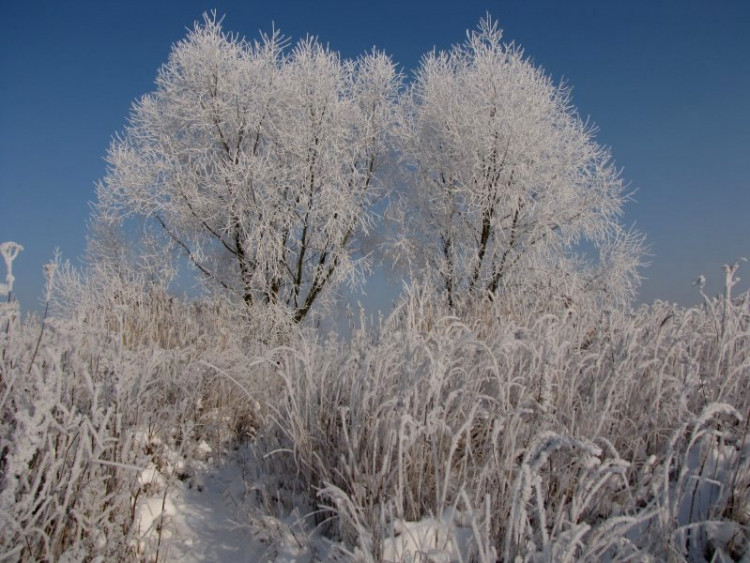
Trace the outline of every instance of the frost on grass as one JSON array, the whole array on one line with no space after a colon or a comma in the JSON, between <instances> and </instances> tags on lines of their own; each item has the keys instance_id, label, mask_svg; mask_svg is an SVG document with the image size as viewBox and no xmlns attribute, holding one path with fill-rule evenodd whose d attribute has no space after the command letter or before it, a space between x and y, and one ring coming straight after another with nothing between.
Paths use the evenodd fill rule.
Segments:
<instances>
[{"instance_id":1,"label":"frost on grass","mask_svg":"<svg viewBox=\"0 0 750 563\"><path fill-rule=\"evenodd\" d=\"M0 255L2 255L6 271L5 283L0 283L0 296L8 296L12 290L15 278L13 274L13 263L19 252L23 250L23 247L17 243L9 241L7 242L0 243Z\"/></svg>"},{"instance_id":2,"label":"frost on grass","mask_svg":"<svg viewBox=\"0 0 750 563\"><path fill-rule=\"evenodd\" d=\"M62 263L53 278L51 315L43 321L4 316L0 379L2 459L0 530L8 559L229 560L250 550L266 561L476 561L737 560L747 555L750 517L750 295L727 294L690 309L659 302L633 310L520 310L511 318L500 307L448 310L429 288L410 288L393 314L377 326L358 328L347 342L300 327L290 330L281 346L246 334L247 319L221 299L188 302L169 296L132 272L99 272L82 279Z\"/></svg>"},{"instance_id":3,"label":"frost on grass","mask_svg":"<svg viewBox=\"0 0 750 563\"><path fill-rule=\"evenodd\" d=\"M640 559L738 557L747 552L748 499L747 415L749 406L748 295L685 310L662 302L633 311L561 311L513 320L486 309L462 322L451 309L442 315L430 292L416 291L406 296L397 311L374 333L357 333L351 344L335 347L304 336L296 345L274 351L276 371L285 393L270 416L271 431L262 438L271 472L295 474L298 492L307 492L310 504L322 503L318 529L376 560L398 552L454 558L457 544L464 560L535 558L558 560ZM457 521L444 528L434 525L447 512L472 514L472 525ZM401 530L423 530L420 549ZM451 540L457 531L471 530L467 541Z\"/></svg>"}]
</instances>

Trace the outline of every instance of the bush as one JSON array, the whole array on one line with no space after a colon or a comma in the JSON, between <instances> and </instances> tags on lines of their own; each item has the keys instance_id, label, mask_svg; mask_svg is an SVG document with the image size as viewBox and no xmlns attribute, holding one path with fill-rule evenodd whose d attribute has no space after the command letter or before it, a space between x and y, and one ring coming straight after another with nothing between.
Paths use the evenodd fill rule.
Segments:
<instances>
[{"instance_id":1,"label":"bush","mask_svg":"<svg viewBox=\"0 0 750 563\"><path fill-rule=\"evenodd\" d=\"M462 319L443 313L426 288L412 291L383 327L370 336L360 330L349 345L327 346L312 337L301 338L294 348L277 349L276 371L286 390L276 407L266 449L270 473L297 476L298 491L308 495L309 506L322 505L329 533L356 548L366 560L396 553L393 542L410 522L448 516L454 536L441 546L458 545L461 527L470 534L471 560L523 559L582 560L649 558L700 560L721 553L739 557L747 548L750 501L747 414L750 410L750 322L748 293L732 301L731 293L689 310L661 302L632 311L573 311L511 319L494 312Z\"/></svg>"},{"instance_id":2,"label":"bush","mask_svg":"<svg viewBox=\"0 0 750 563\"><path fill-rule=\"evenodd\" d=\"M221 302L185 304L135 277L115 277L92 271L84 282L64 266L50 285L50 314L40 322L32 317L21 323L15 302L4 306L0 347L0 543L8 548L6 557L22 561L103 558L111 561L135 556L140 548L137 521L139 499L150 491L141 474L150 465L168 475L169 452L179 452L189 463L199 442L206 441L220 448L240 432L252 432L258 411L245 394L236 394L232 376L249 352L238 353L245 343L232 328L232 317Z\"/></svg>"}]
</instances>

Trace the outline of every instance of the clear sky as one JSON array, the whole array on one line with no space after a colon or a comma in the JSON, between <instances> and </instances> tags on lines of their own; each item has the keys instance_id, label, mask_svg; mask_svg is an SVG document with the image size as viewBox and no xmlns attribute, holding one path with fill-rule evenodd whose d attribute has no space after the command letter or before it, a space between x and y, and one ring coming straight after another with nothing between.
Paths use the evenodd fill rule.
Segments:
<instances>
[{"instance_id":1,"label":"clear sky","mask_svg":"<svg viewBox=\"0 0 750 563\"><path fill-rule=\"evenodd\" d=\"M293 39L312 34L350 58L376 45L390 54L408 76L426 51L459 43L487 12L499 21L507 39L520 43L531 58L558 81L564 79L573 89L573 100L581 115L599 125L598 141L610 147L637 201L628 205L624 221L646 233L653 252L640 298L647 303L657 298L693 305L698 297L691 282L702 272L709 278L709 292L719 292L722 264L750 254L750 4L747 0L632 0L623 2L534 0L418 0L198 1L0 0L4 31L0 34L0 241L13 240L26 247L15 263L16 293L25 309L35 309L42 295L42 265L51 258L56 246L75 264L85 248L89 202L94 199L94 183L105 174L104 156L112 136L123 128L132 101L152 90L157 69L167 58L170 48L205 11L214 9L225 16L224 29L251 38L274 24ZM370 302L387 293L378 281L370 287ZM749 263L740 274L750 280Z\"/></svg>"}]
</instances>

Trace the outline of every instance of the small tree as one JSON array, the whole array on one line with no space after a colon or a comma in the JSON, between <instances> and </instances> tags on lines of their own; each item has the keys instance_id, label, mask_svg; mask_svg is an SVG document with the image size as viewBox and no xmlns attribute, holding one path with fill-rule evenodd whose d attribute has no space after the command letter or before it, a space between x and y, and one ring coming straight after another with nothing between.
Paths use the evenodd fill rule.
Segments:
<instances>
[{"instance_id":1,"label":"small tree","mask_svg":"<svg viewBox=\"0 0 750 563\"><path fill-rule=\"evenodd\" d=\"M247 304L280 305L298 322L305 318L312 306L344 281L357 282L367 262L358 254L356 241L373 227L372 204L384 193L376 174L387 153L386 136L392 125L399 78L390 59L377 51L353 61L344 60L312 38L301 41L289 52L286 41L276 32L253 44L223 32L217 19L206 16L172 51L168 61L159 71L156 91L135 103L125 133L113 142L108 152L109 171L98 187L97 225L118 225L125 217L142 216L167 246L163 259L173 250L187 257L209 288L231 291ZM106 241L97 248L107 249Z\"/></svg>"},{"instance_id":2,"label":"small tree","mask_svg":"<svg viewBox=\"0 0 750 563\"><path fill-rule=\"evenodd\" d=\"M392 211L399 229L395 257L408 263L413 272L441 286L451 307L461 298L483 296L511 298L527 295L577 299L582 296L626 302L634 293L638 280L636 269L642 256L641 237L624 231L617 221L627 196L607 151L593 140L593 131L574 113L567 88L554 85L549 77L526 60L520 47L501 43L501 30L488 18L481 22L478 31L469 33L465 43L446 52L434 52L424 57L403 105L402 150L411 170L411 184ZM582 249L599 255L589 261Z\"/></svg>"}]
</instances>

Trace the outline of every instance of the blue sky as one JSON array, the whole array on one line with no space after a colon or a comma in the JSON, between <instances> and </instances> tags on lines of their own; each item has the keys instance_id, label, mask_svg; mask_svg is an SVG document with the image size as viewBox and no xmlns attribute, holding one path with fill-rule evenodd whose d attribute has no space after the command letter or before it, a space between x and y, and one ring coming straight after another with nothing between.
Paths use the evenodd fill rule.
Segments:
<instances>
[{"instance_id":1,"label":"blue sky","mask_svg":"<svg viewBox=\"0 0 750 563\"><path fill-rule=\"evenodd\" d=\"M56 246L75 264L85 248L89 203L94 197L94 184L105 172L104 156L112 136L123 128L132 101L152 90L157 69L167 58L170 48L205 11L213 9L225 15L224 28L251 38L275 25L294 39L313 34L347 57L377 46L390 54L408 76L424 52L459 43L487 12L499 21L507 39L520 43L531 58L558 81L564 79L573 89L573 100L581 115L599 125L598 141L609 146L637 201L628 205L624 221L646 233L653 253L640 296L647 303L657 298L691 304L699 300L691 282L702 272L709 278L709 292L720 291L721 265L742 256L750 257L750 32L750 2L743 0L633 0L625 2L529 0L485 1L239 1L78 1L1 0L4 27L0 45L0 241L13 240L25 246L15 265L16 293L25 309L35 309L43 292L42 265L51 258ZM370 301L377 303L388 293L379 281L369 287ZM750 263L744 267L744 278L750 279Z\"/></svg>"}]
</instances>

